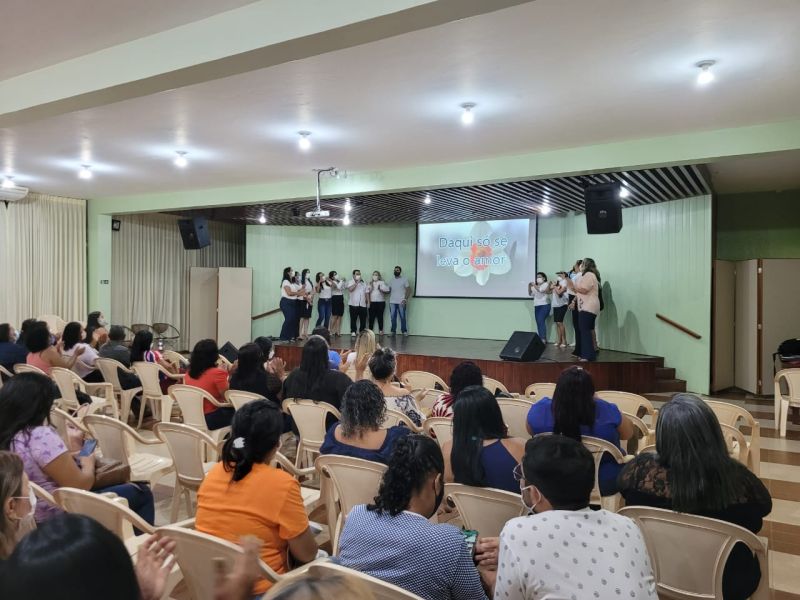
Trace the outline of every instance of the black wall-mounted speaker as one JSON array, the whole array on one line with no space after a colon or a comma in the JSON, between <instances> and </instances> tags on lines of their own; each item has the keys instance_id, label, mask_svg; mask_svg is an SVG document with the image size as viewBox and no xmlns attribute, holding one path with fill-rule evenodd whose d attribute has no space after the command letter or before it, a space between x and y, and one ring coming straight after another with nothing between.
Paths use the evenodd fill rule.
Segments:
<instances>
[{"instance_id":1,"label":"black wall-mounted speaker","mask_svg":"<svg viewBox=\"0 0 800 600\"><path fill-rule=\"evenodd\" d=\"M622 203L619 195L621 187L618 182L593 185L585 189L584 194L587 230L587 234L601 234L618 233L622 227Z\"/></svg>"},{"instance_id":2,"label":"black wall-mounted speaker","mask_svg":"<svg viewBox=\"0 0 800 600\"><path fill-rule=\"evenodd\" d=\"M183 243L184 249L199 249L210 245L210 237L209 237L207 220L202 217L195 217L190 219L180 219L178 223Z\"/></svg>"}]
</instances>

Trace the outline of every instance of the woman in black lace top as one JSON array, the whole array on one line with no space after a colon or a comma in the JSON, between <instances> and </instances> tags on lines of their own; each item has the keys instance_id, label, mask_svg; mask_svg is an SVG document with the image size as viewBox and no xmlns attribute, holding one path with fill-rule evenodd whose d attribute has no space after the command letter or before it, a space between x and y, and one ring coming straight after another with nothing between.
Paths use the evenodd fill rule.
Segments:
<instances>
[{"instance_id":1,"label":"woman in black lace top","mask_svg":"<svg viewBox=\"0 0 800 600\"><path fill-rule=\"evenodd\" d=\"M690 394L679 394L662 407L656 429L656 454L646 453L638 456L626 466L619 476L618 485L627 505L644 505L715 518L741 526L755 533L760 531L764 517L772 511L772 500L764 484L742 464L730 457L717 419L710 407L698 397ZM746 599L757 589L761 575L758 562L744 544L736 544L723 572L723 600Z\"/></svg>"}]
</instances>

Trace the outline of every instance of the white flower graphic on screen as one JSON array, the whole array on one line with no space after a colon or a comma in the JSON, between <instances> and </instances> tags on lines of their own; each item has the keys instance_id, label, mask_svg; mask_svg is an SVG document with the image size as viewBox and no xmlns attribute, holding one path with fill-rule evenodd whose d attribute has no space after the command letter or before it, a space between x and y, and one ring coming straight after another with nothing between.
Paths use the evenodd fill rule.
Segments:
<instances>
[{"instance_id":1,"label":"white flower graphic on screen","mask_svg":"<svg viewBox=\"0 0 800 600\"><path fill-rule=\"evenodd\" d=\"M460 251L458 264L454 267L454 271L458 276L465 277L474 276L477 283L482 286L486 285L492 275L503 275L511 270L511 260L506 251L506 246L502 243L505 239L503 235L498 235L486 221L475 222L470 232L471 243L467 247L463 247Z\"/></svg>"}]
</instances>

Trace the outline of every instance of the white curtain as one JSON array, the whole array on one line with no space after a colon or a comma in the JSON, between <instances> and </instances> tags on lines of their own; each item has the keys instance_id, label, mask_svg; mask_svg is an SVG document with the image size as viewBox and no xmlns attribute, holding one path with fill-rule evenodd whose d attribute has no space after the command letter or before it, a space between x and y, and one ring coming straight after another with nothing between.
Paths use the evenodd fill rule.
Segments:
<instances>
[{"instance_id":1,"label":"white curtain","mask_svg":"<svg viewBox=\"0 0 800 600\"><path fill-rule=\"evenodd\" d=\"M87 277L86 262L86 204L85 200L31 193L23 200L0 205L0 247L2 251L0 258L0 323L8 322L19 326L24 319L54 313L68 321L74 320L85 321L87 315L86 304Z\"/></svg>"},{"instance_id":2,"label":"white curtain","mask_svg":"<svg viewBox=\"0 0 800 600\"><path fill-rule=\"evenodd\" d=\"M245 263L245 226L209 221L210 246L199 250L184 250L177 223L178 217L160 214L119 216L121 223L120 231L112 233L111 323L127 325L137 324L170 323L180 331L181 337L174 346L178 349L186 349L189 338L189 273L191 267L243 267Z\"/></svg>"}]
</instances>

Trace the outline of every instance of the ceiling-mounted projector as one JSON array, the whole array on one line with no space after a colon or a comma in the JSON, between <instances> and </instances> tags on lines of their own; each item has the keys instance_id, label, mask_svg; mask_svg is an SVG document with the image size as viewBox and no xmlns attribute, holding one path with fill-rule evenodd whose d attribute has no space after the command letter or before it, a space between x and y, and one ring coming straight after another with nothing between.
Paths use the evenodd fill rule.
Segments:
<instances>
[{"instance_id":1,"label":"ceiling-mounted projector","mask_svg":"<svg viewBox=\"0 0 800 600\"><path fill-rule=\"evenodd\" d=\"M310 211L305 213L305 218L321 218L330 216L330 210L325 210L318 209Z\"/></svg>"}]
</instances>

